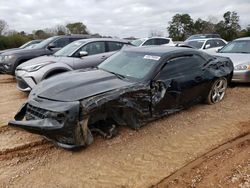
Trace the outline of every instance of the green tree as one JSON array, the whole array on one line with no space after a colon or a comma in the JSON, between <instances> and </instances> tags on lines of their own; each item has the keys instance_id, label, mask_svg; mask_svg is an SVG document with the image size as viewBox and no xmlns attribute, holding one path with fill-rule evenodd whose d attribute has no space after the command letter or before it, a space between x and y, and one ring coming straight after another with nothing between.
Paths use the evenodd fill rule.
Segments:
<instances>
[{"instance_id":1,"label":"green tree","mask_svg":"<svg viewBox=\"0 0 250 188\"><path fill-rule=\"evenodd\" d=\"M74 23L70 23L66 25L66 27L70 32L72 34L89 34L89 32L87 30L86 24L85 26L82 22L76 22Z\"/></svg>"},{"instance_id":2,"label":"green tree","mask_svg":"<svg viewBox=\"0 0 250 188\"><path fill-rule=\"evenodd\" d=\"M199 33L203 34L210 33L215 33L215 24L211 23L213 22L203 20L199 18L194 22L194 27L195 33Z\"/></svg>"},{"instance_id":3,"label":"green tree","mask_svg":"<svg viewBox=\"0 0 250 188\"><path fill-rule=\"evenodd\" d=\"M220 34L224 39L230 41L238 37L238 33L239 33L241 28L239 24L239 15L238 17L237 12L233 11L234 12L227 11L223 16L224 20L223 20L216 24L215 29L216 27L216 32Z\"/></svg>"},{"instance_id":4,"label":"green tree","mask_svg":"<svg viewBox=\"0 0 250 188\"><path fill-rule=\"evenodd\" d=\"M50 37L50 35L46 32L45 31L40 29L41 30L37 30L33 31L34 37L34 38L43 39Z\"/></svg>"},{"instance_id":5,"label":"green tree","mask_svg":"<svg viewBox=\"0 0 250 188\"><path fill-rule=\"evenodd\" d=\"M172 21L169 22L169 27L167 28L169 33L169 36L173 38L173 40L180 41L185 40L186 38L194 33L194 23L192 19L189 14L176 14L176 15L172 17Z\"/></svg>"},{"instance_id":6,"label":"green tree","mask_svg":"<svg viewBox=\"0 0 250 188\"><path fill-rule=\"evenodd\" d=\"M250 37L250 24L249 24L246 29L241 30L238 35L240 37Z\"/></svg>"}]
</instances>

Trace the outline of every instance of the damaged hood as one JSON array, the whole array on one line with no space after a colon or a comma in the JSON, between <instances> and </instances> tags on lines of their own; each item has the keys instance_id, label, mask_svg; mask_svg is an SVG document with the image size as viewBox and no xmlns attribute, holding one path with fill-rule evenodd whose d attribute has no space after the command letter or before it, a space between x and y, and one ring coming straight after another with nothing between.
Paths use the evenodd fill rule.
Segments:
<instances>
[{"instance_id":1,"label":"damaged hood","mask_svg":"<svg viewBox=\"0 0 250 188\"><path fill-rule=\"evenodd\" d=\"M87 71L85 70L73 71L59 75L43 81L34 88L30 94L30 97L38 97L52 100L69 102L84 99L96 95L113 90L128 86L133 84L133 83L119 78L113 74L99 69L94 69Z\"/></svg>"}]
</instances>

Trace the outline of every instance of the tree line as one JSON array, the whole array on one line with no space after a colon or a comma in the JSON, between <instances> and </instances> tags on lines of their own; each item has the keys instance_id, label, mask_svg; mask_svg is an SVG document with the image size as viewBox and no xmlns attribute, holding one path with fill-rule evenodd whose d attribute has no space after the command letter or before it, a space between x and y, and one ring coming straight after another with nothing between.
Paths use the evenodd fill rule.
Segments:
<instances>
[{"instance_id":1,"label":"tree line","mask_svg":"<svg viewBox=\"0 0 250 188\"><path fill-rule=\"evenodd\" d=\"M20 46L26 42L36 39L45 39L49 37L57 35L74 34L90 34L90 33L85 25L81 22L69 23L65 25L58 25L54 27L50 28L35 30L31 33L33 34L28 34L23 31L19 32L14 30L10 30L8 25L5 21L0 19L0 50L3 49L19 47ZM96 34L94 34L98 36L100 35Z\"/></svg>"},{"instance_id":2,"label":"tree line","mask_svg":"<svg viewBox=\"0 0 250 188\"><path fill-rule=\"evenodd\" d=\"M191 35L196 34L216 33L221 35L220 36L225 40L230 41L234 40L235 38L242 37L250 36L250 25L245 29L241 29L239 22L240 19L236 11L228 11L227 12L223 14L223 20L217 21L215 17L210 17L210 19L208 20L203 20L200 18L194 21L189 14L177 14L173 16L171 22L170 20L169 25L167 28L170 37L175 41L182 41L184 40Z\"/></svg>"},{"instance_id":3,"label":"tree line","mask_svg":"<svg viewBox=\"0 0 250 188\"><path fill-rule=\"evenodd\" d=\"M170 37L175 41L183 41L191 35L195 34L216 33L221 35L221 37L228 41L230 41L236 38L241 37L250 36L250 25L245 29L241 29L239 22L240 19L236 11L228 11L223 14L223 19L219 21L214 17L210 17L207 21L200 18L196 20L192 19L189 14L178 14L174 15L168 25L167 29ZM64 25L57 25L51 28L41 29L32 31L32 34L28 34L23 31L19 32L14 30L9 29L8 25L5 21L0 19L0 49L13 48L18 47L30 40L37 39L45 39L49 37L57 35L74 34L90 34L87 27L84 23L80 22L69 23ZM153 30L151 32L151 36L163 34ZM101 37L97 32L96 36Z\"/></svg>"}]
</instances>

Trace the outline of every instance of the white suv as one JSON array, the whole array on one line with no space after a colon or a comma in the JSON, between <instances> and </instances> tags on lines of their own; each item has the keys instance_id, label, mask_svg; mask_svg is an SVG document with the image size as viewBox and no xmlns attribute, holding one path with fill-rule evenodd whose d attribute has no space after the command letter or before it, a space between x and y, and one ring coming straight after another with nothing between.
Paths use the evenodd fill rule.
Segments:
<instances>
[{"instance_id":1,"label":"white suv","mask_svg":"<svg viewBox=\"0 0 250 188\"><path fill-rule=\"evenodd\" d=\"M204 39L197 39L189 40L183 43L186 45L191 46L200 50L203 50L209 53L213 53L217 51L226 45L227 43L226 41L220 38L208 38Z\"/></svg>"}]
</instances>

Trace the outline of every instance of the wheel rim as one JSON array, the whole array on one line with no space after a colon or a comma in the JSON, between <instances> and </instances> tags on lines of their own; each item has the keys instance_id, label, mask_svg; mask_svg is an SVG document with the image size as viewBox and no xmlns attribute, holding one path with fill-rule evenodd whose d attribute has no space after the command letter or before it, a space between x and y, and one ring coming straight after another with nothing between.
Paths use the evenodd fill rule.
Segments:
<instances>
[{"instance_id":1,"label":"wheel rim","mask_svg":"<svg viewBox=\"0 0 250 188\"><path fill-rule=\"evenodd\" d=\"M212 92L212 97L211 95L213 103L217 103L221 101L224 98L226 89L227 87L227 81L225 79L221 79L217 81L216 82L214 85Z\"/></svg>"}]
</instances>

